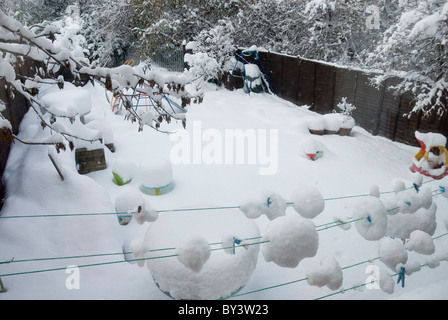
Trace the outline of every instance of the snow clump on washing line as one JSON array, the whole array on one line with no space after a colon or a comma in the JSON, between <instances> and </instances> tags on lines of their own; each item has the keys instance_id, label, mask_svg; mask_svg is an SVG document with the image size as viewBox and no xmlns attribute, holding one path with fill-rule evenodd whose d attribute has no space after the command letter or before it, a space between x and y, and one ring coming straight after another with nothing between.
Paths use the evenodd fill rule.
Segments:
<instances>
[{"instance_id":1,"label":"snow clump on washing line","mask_svg":"<svg viewBox=\"0 0 448 320\"><path fill-rule=\"evenodd\" d=\"M411 233L416 230L420 230L425 232L433 236L437 226L436 216L437 210L437 206L434 202L428 210L423 209L423 208L412 214L406 213L398 213L394 215L388 216L387 235L395 237L402 239L409 239Z\"/></svg>"},{"instance_id":2,"label":"snow clump on washing line","mask_svg":"<svg viewBox=\"0 0 448 320\"><path fill-rule=\"evenodd\" d=\"M129 186L125 186L117 195L115 199L115 209L117 213L132 213L134 218L139 224L143 224L145 222L152 222L158 219L158 212L151 207L148 201L143 198L139 190L133 187Z\"/></svg>"},{"instance_id":3,"label":"snow clump on washing line","mask_svg":"<svg viewBox=\"0 0 448 320\"><path fill-rule=\"evenodd\" d=\"M315 218L317 216L324 210L325 206L325 201L320 192L317 188L311 186L299 188L295 191L291 197L293 203L293 207L295 211L299 213L303 217L309 219Z\"/></svg>"},{"instance_id":4,"label":"snow clump on washing line","mask_svg":"<svg viewBox=\"0 0 448 320\"><path fill-rule=\"evenodd\" d=\"M343 274L340 265L334 258L329 257L322 259L319 267L307 272L307 281L309 285L321 287L326 286L332 290L336 290L342 286L343 278Z\"/></svg>"},{"instance_id":5,"label":"snow clump on washing line","mask_svg":"<svg viewBox=\"0 0 448 320\"><path fill-rule=\"evenodd\" d=\"M379 247L378 252L380 261L384 263L390 269L395 272L397 271L397 266L406 264L408 258L408 254L401 240L388 237L385 237L379 241Z\"/></svg>"},{"instance_id":6,"label":"snow clump on washing line","mask_svg":"<svg viewBox=\"0 0 448 320\"><path fill-rule=\"evenodd\" d=\"M254 219L259 218L262 214L266 215L269 220L273 220L278 217L285 215L286 207L286 201L279 195L269 191L265 191L258 199L250 200L245 202L240 206L240 210L245 214L247 218Z\"/></svg>"},{"instance_id":7,"label":"snow clump on washing line","mask_svg":"<svg viewBox=\"0 0 448 320\"><path fill-rule=\"evenodd\" d=\"M410 235L409 242L407 242L405 246L407 250L416 252L425 255L430 255L434 253L435 251L435 246L433 240L431 236L425 232L420 230L414 230Z\"/></svg>"},{"instance_id":8,"label":"snow clump on washing line","mask_svg":"<svg viewBox=\"0 0 448 320\"><path fill-rule=\"evenodd\" d=\"M285 215L274 220L269 224L261 242L264 242L261 247L262 253L266 262L273 262L280 266L290 268L295 268L302 259L309 257L313 257L317 252L319 245L319 238L314 223L297 215Z\"/></svg>"},{"instance_id":9,"label":"snow clump on washing line","mask_svg":"<svg viewBox=\"0 0 448 320\"><path fill-rule=\"evenodd\" d=\"M387 225L388 221L387 217L386 210L381 200L375 197L368 197L360 199L355 203L353 213L355 220L355 226L359 234L367 240L371 241L375 241L380 239L386 235Z\"/></svg>"},{"instance_id":10,"label":"snow clump on washing line","mask_svg":"<svg viewBox=\"0 0 448 320\"><path fill-rule=\"evenodd\" d=\"M182 239L176 249L177 258L183 265L195 272L200 272L205 264L209 258L211 254L211 249L207 241L203 237L196 235L189 234Z\"/></svg>"}]
</instances>

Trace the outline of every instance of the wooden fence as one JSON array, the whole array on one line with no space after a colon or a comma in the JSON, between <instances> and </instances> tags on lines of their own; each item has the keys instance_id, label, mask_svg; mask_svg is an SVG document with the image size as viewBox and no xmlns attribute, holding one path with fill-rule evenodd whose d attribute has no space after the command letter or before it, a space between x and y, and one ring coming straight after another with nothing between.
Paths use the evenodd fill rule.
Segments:
<instances>
[{"instance_id":1,"label":"wooden fence","mask_svg":"<svg viewBox=\"0 0 448 320\"><path fill-rule=\"evenodd\" d=\"M413 95L409 93L396 96L386 88L392 84L397 83L399 79L390 79L386 81L385 85L378 89L369 85L369 78L373 76L372 74L311 60L269 52L259 52L259 56L268 75L275 94L282 98L298 105L309 105L313 111L322 114L332 112L343 97L347 97L347 102L354 104L357 108L353 114L357 124L373 134L385 137L394 141L419 146L418 142L415 138L415 131L428 132L438 132L448 137L448 115L446 114L439 118L435 116L426 118L419 113L413 114L409 117L402 116L413 109Z\"/></svg>"}]
</instances>

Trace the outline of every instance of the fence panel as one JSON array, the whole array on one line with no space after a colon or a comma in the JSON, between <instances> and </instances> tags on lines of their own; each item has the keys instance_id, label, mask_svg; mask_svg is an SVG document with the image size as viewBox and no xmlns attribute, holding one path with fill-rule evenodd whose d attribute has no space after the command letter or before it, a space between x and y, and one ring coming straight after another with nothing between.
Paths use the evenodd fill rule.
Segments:
<instances>
[{"instance_id":1,"label":"fence panel","mask_svg":"<svg viewBox=\"0 0 448 320\"><path fill-rule=\"evenodd\" d=\"M383 92L382 93L381 110L377 130L377 134L392 140L395 140L396 131L397 123L399 115L400 97L396 95L391 91L386 89L388 86L396 84L399 82L399 78L393 78L386 80L385 84L379 89Z\"/></svg>"},{"instance_id":2,"label":"fence panel","mask_svg":"<svg viewBox=\"0 0 448 320\"><path fill-rule=\"evenodd\" d=\"M338 68L336 69L335 86L334 103L335 107L341 101L343 97L347 97L347 102L353 104L355 103L356 87L356 82L357 72L348 69Z\"/></svg>"},{"instance_id":3,"label":"fence panel","mask_svg":"<svg viewBox=\"0 0 448 320\"><path fill-rule=\"evenodd\" d=\"M405 143L416 146L420 146L418 142L415 138L415 131L418 130L421 115L414 113L409 116L411 117L404 117L403 115L408 113L412 110L413 106L413 102L414 96L410 93L406 93L401 96L399 111L399 115L397 120L397 124L395 137L395 141Z\"/></svg>"},{"instance_id":4,"label":"fence panel","mask_svg":"<svg viewBox=\"0 0 448 320\"><path fill-rule=\"evenodd\" d=\"M283 86L283 59L282 55L274 55L270 54L269 59L269 71L267 70L265 65L266 72L270 80L274 93L278 94L278 95L283 97L283 95L281 91Z\"/></svg>"},{"instance_id":5,"label":"fence panel","mask_svg":"<svg viewBox=\"0 0 448 320\"><path fill-rule=\"evenodd\" d=\"M282 76L282 84L281 93L284 99L294 103L298 103L298 95L297 90L299 83L299 67L298 62L296 57L283 56L282 65L283 71Z\"/></svg>"},{"instance_id":6,"label":"fence panel","mask_svg":"<svg viewBox=\"0 0 448 320\"><path fill-rule=\"evenodd\" d=\"M357 122L365 129L372 133L376 133L379 116L380 106L379 100L381 96L380 93L381 91L369 85L369 79L370 75L365 74L361 72L356 72L356 80L357 78L355 93L355 99L354 104L357 109L352 113Z\"/></svg>"},{"instance_id":7,"label":"fence panel","mask_svg":"<svg viewBox=\"0 0 448 320\"><path fill-rule=\"evenodd\" d=\"M312 106L314 105L315 79L315 63L305 60L299 59L299 70L298 93L298 100L300 104Z\"/></svg>"},{"instance_id":8,"label":"fence panel","mask_svg":"<svg viewBox=\"0 0 448 320\"><path fill-rule=\"evenodd\" d=\"M336 70L331 66L323 64L315 64L315 72L314 95L314 104L313 111L323 114L331 112L335 108L334 99L335 92Z\"/></svg>"},{"instance_id":9,"label":"fence panel","mask_svg":"<svg viewBox=\"0 0 448 320\"><path fill-rule=\"evenodd\" d=\"M185 52L183 48L177 48L179 49L174 49L167 51L155 51L153 55L153 59L156 64L161 67L171 71L178 72L184 72L184 56Z\"/></svg>"}]
</instances>

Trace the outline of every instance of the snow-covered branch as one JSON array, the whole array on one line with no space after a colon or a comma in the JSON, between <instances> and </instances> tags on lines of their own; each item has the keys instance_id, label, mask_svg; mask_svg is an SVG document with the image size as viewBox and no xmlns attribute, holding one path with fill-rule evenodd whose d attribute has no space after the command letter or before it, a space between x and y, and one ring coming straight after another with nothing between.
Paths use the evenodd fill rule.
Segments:
<instances>
[{"instance_id":1,"label":"snow-covered branch","mask_svg":"<svg viewBox=\"0 0 448 320\"><path fill-rule=\"evenodd\" d=\"M21 94L29 101L36 112L41 118L43 124L57 132L51 125L53 120L47 122L33 105L37 105L39 109L49 113L52 118L65 116L56 114L47 108L46 104L38 100L34 94L30 94L20 81L16 80L14 69L10 62L17 58L12 57L22 56L45 63L47 67L46 74L55 74L60 76L54 81L61 87L60 73L71 73L76 81L86 83L89 79L97 82L122 99L124 107L132 115L132 119L139 122L139 130L143 130L144 124L158 130L159 126L143 119L133 108L130 97L124 91L133 87L135 91L137 86L146 83L144 87L138 88L138 92L146 94L157 102L161 94L169 94L181 100L184 107L193 100L201 102L202 93L198 91L192 93L185 90L186 78L175 76L167 76L154 72L145 74L140 70L127 65L114 68L98 67L92 66L84 56L74 55L67 47L55 45L56 36L60 33L55 25L45 26L41 32L37 34L17 21L7 16L0 10L0 51L12 55L10 59L1 61L3 71L0 76L4 76L16 91ZM178 120L185 121L185 118L170 114L159 104L155 103L154 107L161 115ZM89 141L91 140L73 136L66 132L58 132L65 138L74 138ZM28 76L26 80L38 84L41 80L41 75L32 79ZM72 121L76 114L68 116ZM20 74L19 79L24 77Z\"/></svg>"}]
</instances>

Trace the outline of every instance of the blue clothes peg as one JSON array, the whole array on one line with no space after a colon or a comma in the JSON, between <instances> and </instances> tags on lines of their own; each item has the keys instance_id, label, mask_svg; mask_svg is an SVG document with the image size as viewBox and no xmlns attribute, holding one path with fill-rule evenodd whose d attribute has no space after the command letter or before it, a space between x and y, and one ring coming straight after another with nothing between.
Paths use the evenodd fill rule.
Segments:
<instances>
[{"instance_id":1,"label":"blue clothes peg","mask_svg":"<svg viewBox=\"0 0 448 320\"><path fill-rule=\"evenodd\" d=\"M402 288L404 288L405 284L405 267L401 267L398 276L397 284L402 283Z\"/></svg>"},{"instance_id":2,"label":"blue clothes peg","mask_svg":"<svg viewBox=\"0 0 448 320\"><path fill-rule=\"evenodd\" d=\"M413 185L417 193L419 192L419 188L417 184L415 183L413 183Z\"/></svg>"}]
</instances>

